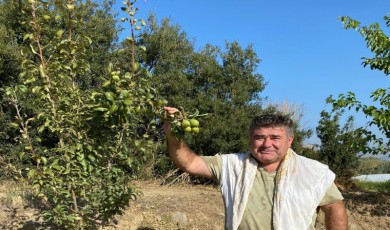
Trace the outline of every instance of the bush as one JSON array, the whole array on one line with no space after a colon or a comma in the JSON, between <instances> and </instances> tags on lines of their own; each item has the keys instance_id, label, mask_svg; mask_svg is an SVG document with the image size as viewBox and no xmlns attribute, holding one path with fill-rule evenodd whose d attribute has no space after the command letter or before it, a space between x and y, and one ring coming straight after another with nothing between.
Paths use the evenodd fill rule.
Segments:
<instances>
[{"instance_id":1,"label":"bush","mask_svg":"<svg viewBox=\"0 0 390 230\"><path fill-rule=\"evenodd\" d=\"M367 191L381 192L384 193L390 193L390 181L380 182L363 181L359 180L354 180L353 182L360 188Z\"/></svg>"}]
</instances>

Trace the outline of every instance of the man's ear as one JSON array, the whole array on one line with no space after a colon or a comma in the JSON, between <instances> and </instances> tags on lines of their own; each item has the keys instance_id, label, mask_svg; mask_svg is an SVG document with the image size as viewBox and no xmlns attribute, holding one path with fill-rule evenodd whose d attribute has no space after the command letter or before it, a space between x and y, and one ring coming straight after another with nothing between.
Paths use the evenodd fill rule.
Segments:
<instances>
[{"instance_id":1,"label":"man's ear","mask_svg":"<svg viewBox=\"0 0 390 230\"><path fill-rule=\"evenodd\" d=\"M294 139L294 135L290 135L292 136L289 136L288 140L289 138L289 144L290 146L288 147L291 147L291 145Z\"/></svg>"}]
</instances>

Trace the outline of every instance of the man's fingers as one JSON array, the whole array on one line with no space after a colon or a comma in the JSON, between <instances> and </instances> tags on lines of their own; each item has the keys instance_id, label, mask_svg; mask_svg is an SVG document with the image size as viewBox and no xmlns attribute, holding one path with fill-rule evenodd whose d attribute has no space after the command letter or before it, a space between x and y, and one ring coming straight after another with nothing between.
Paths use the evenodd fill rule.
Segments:
<instances>
[{"instance_id":1,"label":"man's fingers","mask_svg":"<svg viewBox=\"0 0 390 230\"><path fill-rule=\"evenodd\" d=\"M172 114L178 111L180 111L176 108L172 107L163 107L163 108L168 114Z\"/></svg>"}]
</instances>

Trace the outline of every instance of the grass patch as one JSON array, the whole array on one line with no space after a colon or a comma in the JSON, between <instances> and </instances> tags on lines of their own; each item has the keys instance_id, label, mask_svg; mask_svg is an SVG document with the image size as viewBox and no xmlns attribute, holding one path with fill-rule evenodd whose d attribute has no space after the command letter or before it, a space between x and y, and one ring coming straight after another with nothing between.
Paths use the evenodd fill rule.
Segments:
<instances>
[{"instance_id":1,"label":"grass patch","mask_svg":"<svg viewBox=\"0 0 390 230\"><path fill-rule=\"evenodd\" d=\"M17 207L32 206L36 205L35 200L32 193L30 189L27 188L21 184L15 181L10 180L8 181L1 181L0 184L0 205L5 206L9 206L15 208Z\"/></svg>"},{"instance_id":2,"label":"grass patch","mask_svg":"<svg viewBox=\"0 0 390 230\"><path fill-rule=\"evenodd\" d=\"M369 191L381 192L388 193L390 192L390 181L380 182L363 181L359 180L354 180L355 185L364 190Z\"/></svg>"}]
</instances>

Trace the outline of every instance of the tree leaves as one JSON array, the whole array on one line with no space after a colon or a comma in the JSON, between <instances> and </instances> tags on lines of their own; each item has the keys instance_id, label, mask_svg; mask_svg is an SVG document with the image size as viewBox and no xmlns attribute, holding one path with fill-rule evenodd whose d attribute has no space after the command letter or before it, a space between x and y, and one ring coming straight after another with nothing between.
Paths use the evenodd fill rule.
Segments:
<instances>
[{"instance_id":1,"label":"tree leaves","mask_svg":"<svg viewBox=\"0 0 390 230\"><path fill-rule=\"evenodd\" d=\"M343 108L353 109L354 108L356 112L361 111L369 118L373 119L367 122L367 126L376 126L383 136L387 138L387 142L381 138L379 138L370 131L360 128L360 130L365 130L364 133L373 145L364 149L364 152L369 152L375 154L381 153L386 154L390 149L390 125L389 121L390 113L390 88L376 89L371 95L373 101L373 105L365 105L358 101L357 100L354 93L350 92L345 95L343 94L339 95L336 100L331 97L327 99L327 102L332 104L334 110L339 110ZM368 66L372 69L380 70L387 75L390 73L390 39L381 29L378 23L374 23L367 26L361 26L361 23L349 17L340 17L340 19L346 29L354 29L358 31L365 40L368 47L375 56L372 58L364 58L363 65L364 67ZM386 15L384 19L388 28L390 25L390 18ZM374 102L379 102L379 106L378 104Z\"/></svg>"},{"instance_id":2,"label":"tree leaves","mask_svg":"<svg viewBox=\"0 0 390 230\"><path fill-rule=\"evenodd\" d=\"M47 206L43 213L45 218L62 228L75 229L90 228L106 221L126 207L136 191L128 186L132 178L130 167L135 167L142 159L136 158L132 155L148 154L149 148L146 141L135 149L132 141L146 134L142 126L142 114L135 115L134 100L138 105L147 101L141 101L142 95L136 96L137 89L150 87L146 83L132 84L131 79L118 75L118 80L112 79L111 71L107 72L106 58L111 55L108 51L113 48L110 38L115 37L115 21L102 5L97 11L98 4L91 2L63 5L50 1L45 5L35 1L37 13L33 14L44 19L36 18L37 25L27 23L31 20L31 14L19 18L27 21L24 30L28 32L21 39L25 48L22 53L25 59L21 63L20 83L7 88L6 102L13 106L8 108L17 119L6 126L21 132L14 137L22 148L17 157L32 164L18 166L21 172L19 179L30 184L35 195L43 199ZM55 15L64 20L51 20L43 15ZM76 21L78 14L82 14L86 22ZM100 80L110 78L105 82L105 87L101 87ZM93 31L85 28L90 21ZM112 21L113 28L106 29ZM82 12L89 9L91 13ZM100 29L102 32L92 32ZM128 159L132 159L130 166Z\"/></svg>"},{"instance_id":3,"label":"tree leaves","mask_svg":"<svg viewBox=\"0 0 390 230\"><path fill-rule=\"evenodd\" d=\"M339 180L348 179L355 175L358 162L358 154L365 151L369 145L369 140L366 134L359 129L355 129L353 123L354 119L351 115L343 126L341 126L340 121L343 111L331 112L321 111L321 119L316 129L317 135L321 141L319 151L321 158L320 160L324 161L336 174Z\"/></svg>"},{"instance_id":4,"label":"tree leaves","mask_svg":"<svg viewBox=\"0 0 390 230\"><path fill-rule=\"evenodd\" d=\"M383 32L378 23L374 23L367 26L361 26L359 22L349 17L340 17L340 18L346 29L354 29L358 31L365 40L367 44L367 46L376 57L370 58L363 58L364 60L363 65L364 67L368 66L372 69L383 71L386 75L390 74L390 62L389 58L390 52L390 41L388 36ZM387 27L389 24L389 17L384 16Z\"/></svg>"}]
</instances>

